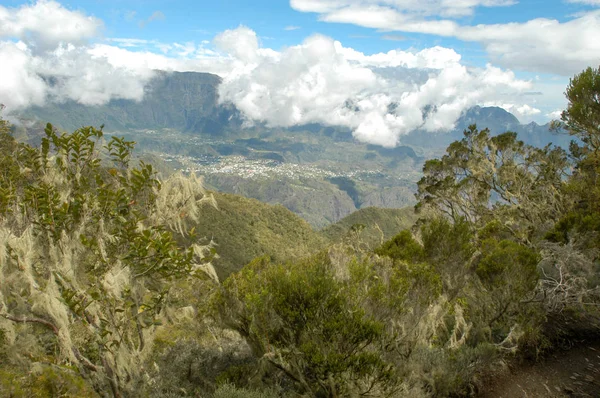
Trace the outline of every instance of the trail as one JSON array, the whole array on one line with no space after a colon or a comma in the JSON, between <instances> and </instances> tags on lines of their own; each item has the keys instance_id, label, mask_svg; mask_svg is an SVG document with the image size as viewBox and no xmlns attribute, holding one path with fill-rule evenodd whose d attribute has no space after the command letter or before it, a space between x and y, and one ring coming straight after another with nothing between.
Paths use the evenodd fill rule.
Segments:
<instances>
[{"instance_id":1,"label":"trail","mask_svg":"<svg viewBox=\"0 0 600 398\"><path fill-rule=\"evenodd\" d=\"M592 341L587 340L580 343L575 347L567 351L558 351L538 363L512 366L506 374L499 375L489 383L484 393L479 396L483 398L540 398L585 397L600 398L600 340Z\"/></svg>"}]
</instances>

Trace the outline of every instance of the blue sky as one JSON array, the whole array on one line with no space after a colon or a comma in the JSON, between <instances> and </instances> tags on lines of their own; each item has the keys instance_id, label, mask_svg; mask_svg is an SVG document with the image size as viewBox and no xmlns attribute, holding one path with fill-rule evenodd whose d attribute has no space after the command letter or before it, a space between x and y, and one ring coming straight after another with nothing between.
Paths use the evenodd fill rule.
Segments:
<instances>
[{"instance_id":1,"label":"blue sky","mask_svg":"<svg viewBox=\"0 0 600 398\"><path fill-rule=\"evenodd\" d=\"M473 64L484 65L487 59L480 44L429 34L388 31L363 27L347 23L329 23L320 21L317 13L300 12L292 8L288 0L217 0L213 1L173 0L87 0L63 2L64 6L100 18L104 23L103 35L107 38L132 38L161 41L167 43L209 40L222 31L244 25L254 30L264 45L275 49L297 44L311 34L320 33L340 41L345 45L365 53L385 52L394 49L421 49L437 45L455 49ZM499 7L478 7L472 15L458 18L462 23L470 25L522 22L537 18L548 18L564 22L583 12L594 10L594 5L582 3L571 3L560 0L523 0L511 6ZM3 5L17 7L25 2L18 0L3 0ZM157 19L147 22L153 15L161 15Z\"/></svg>"},{"instance_id":2,"label":"blue sky","mask_svg":"<svg viewBox=\"0 0 600 398\"><path fill-rule=\"evenodd\" d=\"M335 0L243 1L135 0L33 1L3 0L0 4L0 57L9 61L0 66L0 73L9 77L0 82L0 102L15 110L34 104L71 99L93 106L115 98L139 99L155 69L217 73L225 79L220 92L222 100L233 102L250 119L281 126L312 122L337 123L351 127L358 139L389 146L397 144L403 134L414 127L434 131L450 128L462 111L473 105L500 106L514 113L522 121L544 123L556 117L565 104L563 93L569 78L588 66L600 65L600 0ZM59 87L48 87L40 76L54 73L64 83ZM427 121L422 119L421 107L433 104L437 110ZM349 115L344 105L350 99L360 111ZM395 114L386 113L391 103L400 104Z\"/></svg>"}]
</instances>

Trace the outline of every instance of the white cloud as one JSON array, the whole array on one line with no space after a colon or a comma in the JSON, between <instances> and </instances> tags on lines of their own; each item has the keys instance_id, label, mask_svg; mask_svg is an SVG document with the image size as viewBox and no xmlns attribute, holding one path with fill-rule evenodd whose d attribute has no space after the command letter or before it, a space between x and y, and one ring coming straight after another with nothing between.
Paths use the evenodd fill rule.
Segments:
<instances>
[{"instance_id":1,"label":"white cloud","mask_svg":"<svg viewBox=\"0 0 600 398\"><path fill-rule=\"evenodd\" d=\"M35 57L30 60L37 73L43 76L50 76L54 79L53 83L48 85L48 93L53 101L73 100L86 105L98 105L103 104L113 99L121 99L142 100L144 93L144 87L153 75L152 69L136 70L129 68L118 68L110 64L106 58L95 57L85 48L69 46L59 48L46 57Z\"/></svg>"},{"instance_id":2,"label":"white cloud","mask_svg":"<svg viewBox=\"0 0 600 398\"><path fill-rule=\"evenodd\" d=\"M338 11L345 8L359 7L375 7L379 6L388 8L401 10L409 16L425 16L440 15L446 17L462 17L472 15L476 7L491 7L508 6L516 4L516 0L430 0L426 1L418 0L290 0L290 4L295 10L306 12L314 12L323 14Z\"/></svg>"},{"instance_id":3,"label":"white cloud","mask_svg":"<svg viewBox=\"0 0 600 398\"><path fill-rule=\"evenodd\" d=\"M300 26L290 25L291 26L287 26L283 29L286 31L292 31L301 29L301 27Z\"/></svg>"},{"instance_id":4,"label":"white cloud","mask_svg":"<svg viewBox=\"0 0 600 398\"><path fill-rule=\"evenodd\" d=\"M556 110L546 114L546 117L551 120L560 120L563 110Z\"/></svg>"},{"instance_id":5,"label":"white cloud","mask_svg":"<svg viewBox=\"0 0 600 398\"><path fill-rule=\"evenodd\" d=\"M24 5L19 8L7 8L0 5L0 38L17 38L28 44L33 51L45 51L52 50L62 43L84 44L91 38L96 36L103 25L101 21L93 17L87 16L79 12L69 10L53 0L40 0L33 5Z\"/></svg>"},{"instance_id":6,"label":"white cloud","mask_svg":"<svg viewBox=\"0 0 600 398\"><path fill-rule=\"evenodd\" d=\"M534 118L542 113L541 110L531 106L527 104L503 103L491 102L483 104L486 106L496 106L502 108L507 111L511 113L517 117L521 123L527 123L532 122Z\"/></svg>"},{"instance_id":7,"label":"white cloud","mask_svg":"<svg viewBox=\"0 0 600 398\"><path fill-rule=\"evenodd\" d=\"M73 100L86 105L99 105L118 98L136 100L143 99L145 86L157 69L170 71L178 70L204 71L226 75L232 68L231 61L220 56L204 44L184 43L161 43L156 41L131 38L108 39L107 42L115 45L90 43L99 38L102 21L68 9L53 1L41 0L34 3L15 8L0 7L0 102L7 106L6 112L14 112L32 105L42 105L49 101ZM157 20L165 16L156 11L149 20Z\"/></svg>"},{"instance_id":8,"label":"white cloud","mask_svg":"<svg viewBox=\"0 0 600 398\"><path fill-rule=\"evenodd\" d=\"M0 42L0 59L9 60L0 64L0 101L8 107L8 111L24 108L31 105L42 105L48 101L56 101L73 100L86 105L97 105L105 103L114 98L140 100L144 94L144 86L154 73L150 70L135 70L128 68L117 68L109 64L106 58L96 58L85 48L66 45L40 56L34 55L24 43Z\"/></svg>"},{"instance_id":9,"label":"white cloud","mask_svg":"<svg viewBox=\"0 0 600 398\"><path fill-rule=\"evenodd\" d=\"M463 26L455 21L456 17L472 14L476 7L508 6L516 2L497 0L463 0L459 1L443 0L420 1L414 0L315 0L291 0L290 4L299 11L320 13L320 19L327 22L348 23L381 30L438 35L481 43L489 54L492 61L502 66L515 69L559 74L567 76L579 72L586 67L597 63L600 50L600 12L596 11L584 13L574 19L564 22L550 19L538 18L525 22L487 25ZM600 4L599 0L580 0L588 4Z\"/></svg>"},{"instance_id":10,"label":"white cloud","mask_svg":"<svg viewBox=\"0 0 600 398\"><path fill-rule=\"evenodd\" d=\"M252 30L241 25L239 28L232 30L227 30L217 35L214 40L217 47L221 50L244 62L253 62L256 58L259 46L256 33Z\"/></svg>"},{"instance_id":11,"label":"white cloud","mask_svg":"<svg viewBox=\"0 0 600 398\"><path fill-rule=\"evenodd\" d=\"M497 25L480 25L473 27L463 28L455 35L461 39L471 41L478 41L482 43L493 61L501 65L516 69L553 73L565 76L569 76L579 72L588 66L597 64L600 51L600 41L596 38L600 37L600 12L595 11L572 20L562 23L558 21L540 18L523 23L516 23Z\"/></svg>"},{"instance_id":12,"label":"white cloud","mask_svg":"<svg viewBox=\"0 0 600 398\"><path fill-rule=\"evenodd\" d=\"M14 109L22 108L31 105L40 105L44 103L47 92L47 85L36 72L31 63L31 55L23 43L0 42L0 59L4 60L0 64L0 99L0 103L4 103L8 107L7 111Z\"/></svg>"},{"instance_id":13,"label":"white cloud","mask_svg":"<svg viewBox=\"0 0 600 398\"><path fill-rule=\"evenodd\" d=\"M150 75L131 74L126 70L118 70L110 66L106 61L95 59L87 51L85 44L99 33L102 22L79 12L68 10L55 1L41 0L34 4L13 8L0 7L0 37L9 39L0 43L0 101L8 106L7 112L33 105L43 105L48 99L60 101L70 99L87 104L96 104L105 102L111 98L122 98L139 99L143 94L144 83Z\"/></svg>"},{"instance_id":14,"label":"white cloud","mask_svg":"<svg viewBox=\"0 0 600 398\"><path fill-rule=\"evenodd\" d=\"M386 53L364 54L325 36L313 35L300 44L277 51L262 46L255 31L243 26L217 34L212 43L163 43L132 38L116 38L92 45L81 38L93 39L98 31L92 29L87 36L72 38L70 30L51 36L52 40L26 33L24 29L0 25L6 41L0 41L0 102L6 104L11 111L51 101L73 100L88 105L99 105L116 98L139 100L144 96L144 87L153 75L153 70L208 72L218 74L224 78L220 91L222 101L231 101L245 114L249 122L262 121L271 126L289 126L314 122L349 127L358 140L386 146L396 145L403 135L417 128L430 131L451 129L461 113L473 105L489 103L511 104L517 113L534 117L539 114L532 97L525 94L539 88L531 82L518 79L513 72L488 65L483 68L466 68L456 50L440 47L411 51L392 50ZM92 21L91 26L100 26L100 22L46 0L18 9L0 8L0 20L16 21L18 13L31 13L39 7L58 9L61 16L79 21ZM29 40L18 41L22 34ZM474 4L465 0L462 4Z\"/></svg>"},{"instance_id":15,"label":"white cloud","mask_svg":"<svg viewBox=\"0 0 600 398\"><path fill-rule=\"evenodd\" d=\"M204 55L205 51L200 47L196 47L197 52L186 58L177 55L177 51L173 46L174 55L160 54L150 51L130 51L127 49L103 44L99 44L87 49L88 52L93 58L102 62L105 60L111 67L119 69L128 69L142 76L147 70L182 71L191 71L211 73L223 76L230 72L233 68L231 60L220 56ZM170 49L169 54L173 53Z\"/></svg>"},{"instance_id":16,"label":"white cloud","mask_svg":"<svg viewBox=\"0 0 600 398\"><path fill-rule=\"evenodd\" d=\"M600 6L600 0L567 0L567 2L572 3L576 3L589 5L596 6Z\"/></svg>"},{"instance_id":17,"label":"white cloud","mask_svg":"<svg viewBox=\"0 0 600 398\"><path fill-rule=\"evenodd\" d=\"M320 123L345 126L352 128L356 139L385 146L395 146L403 135L417 128L434 131L451 129L462 112L471 106L495 99L509 98L518 99L521 93L531 90L532 83L517 79L513 73L489 65L482 69L469 69L460 64L460 56L452 50L437 47L416 53L398 51L369 55L348 48L328 37L317 35L308 38L300 45L290 47L279 53L263 53L257 48L255 54L242 53L242 58L252 62L242 62L225 78L220 90L223 101L232 101L249 119L262 121L271 126L289 126L308 123ZM236 38L235 43L253 42L254 35L244 28L226 34ZM423 113L426 108L432 109L424 120ZM239 49L233 45L231 52L236 55ZM389 68L399 73L386 73Z\"/></svg>"},{"instance_id":18,"label":"white cloud","mask_svg":"<svg viewBox=\"0 0 600 398\"><path fill-rule=\"evenodd\" d=\"M437 69L459 64L462 56L452 49L436 46L431 48L427 48L418 52L414 52L397 50L392 50L386 53L379 53L370 55L366 55L351 48L344 48L339 42L335 42L336 50L345 56L344 57L350 61L355 61L365 66L384 67L428 68Z\"/></svg>"}]
</instances>

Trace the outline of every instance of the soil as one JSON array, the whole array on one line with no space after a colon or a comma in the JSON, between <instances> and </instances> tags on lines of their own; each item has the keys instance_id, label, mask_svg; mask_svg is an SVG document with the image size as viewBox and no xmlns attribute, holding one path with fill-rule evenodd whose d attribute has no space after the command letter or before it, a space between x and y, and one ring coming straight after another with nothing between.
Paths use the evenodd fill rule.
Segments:
<instances>
[{"instance_id":1,"label":"soil","mask_svg":"<svg viewBox=\"0 0 600 398\"><path fill-rule=\"evenodd\" d=\"M600 398L600 340L590 340L580 342L574 347L568 350L557 351L541 361L533 364L511 365L506 372L493 378L486 388L484 393L479 396L483 398L540 398L585 397Z\"/></svg>"}]
</instances>

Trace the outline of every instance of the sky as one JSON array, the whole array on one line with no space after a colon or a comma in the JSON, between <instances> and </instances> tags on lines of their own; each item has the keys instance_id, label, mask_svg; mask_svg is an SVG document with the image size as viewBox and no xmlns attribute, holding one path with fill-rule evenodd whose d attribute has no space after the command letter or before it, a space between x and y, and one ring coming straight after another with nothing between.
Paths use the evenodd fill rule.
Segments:
<instances>
[{"instance_id":1,"label":"sky","mask_svg":"<svg viewBox=\"0 0 600 398\"><path fill-rule=\"evenodd\" d=\"M244 113L248 124L258 122L285 127L308 123L320 123L350 127L358 140L390 147L399 144L403 135L413 130L449 131L462 112L473 106L499 106L515 114L522 123L545 123L557 117L566 104L563 94L570 77L589 66L599 67L600 57L600 0L246 0L136 0L34 1L0 0L0 103L6 104L5 115L16 114L29 106L72 100L88 105L99 105L116 98L140 100L156 70L209 72L221 76L220 100L233 103Z\"/></svg>"}]
</instances>

